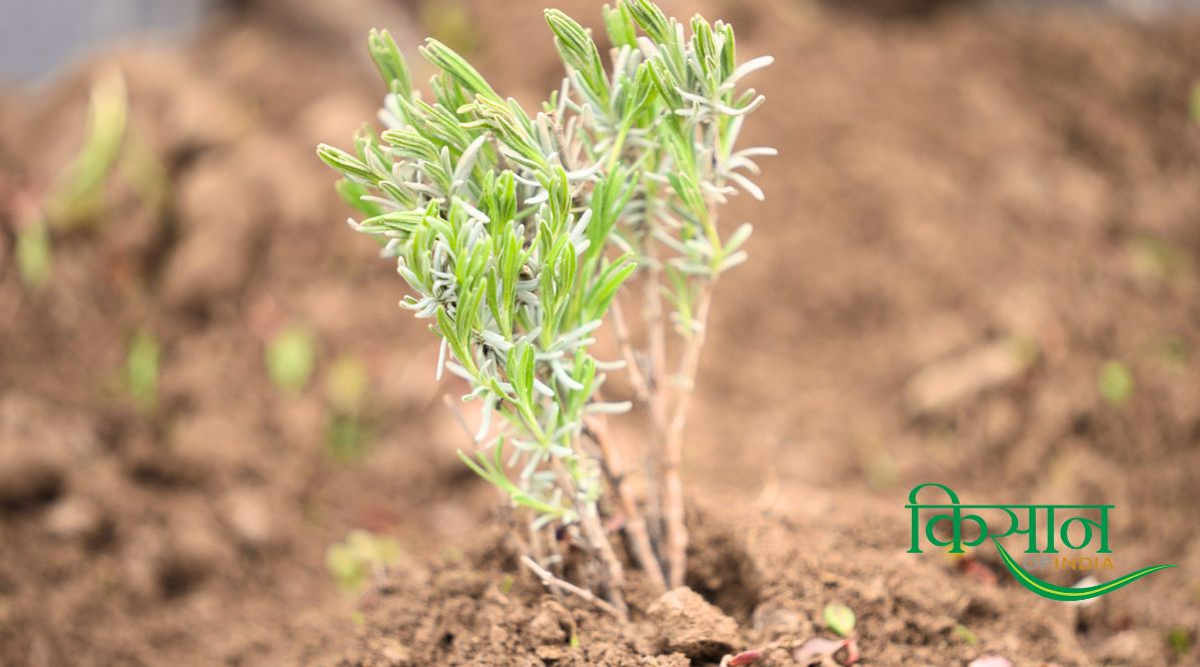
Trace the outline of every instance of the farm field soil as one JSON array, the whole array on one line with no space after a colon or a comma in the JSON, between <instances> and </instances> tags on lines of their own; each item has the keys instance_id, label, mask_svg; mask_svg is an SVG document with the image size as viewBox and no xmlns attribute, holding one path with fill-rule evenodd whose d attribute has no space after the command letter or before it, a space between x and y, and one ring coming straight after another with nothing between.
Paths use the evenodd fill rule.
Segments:
<instances>
[{"instance_id":1,"label":"farm field soil","mask_svg":"<svg viewBox=\"0 0 1200 667\"><path fill-rule=\"evenodd\" d=\"M662 606L633 582L634 622L625 630L583 604L550 596L516 565L512 547L488 525L497 497L454 457L464 438L440 398L461 388L432 382L436 340L397 306L402 284L371 242L338 223L347 216L312 148L319 140L345 145L359 124L372 118L381 90L360 46L366 25L388 25L414 55L417 35L446 28L420 3L367 2L360 24L290 0L245 3L189 43L121 50L84 64L47 87L0 97L0 664L683 664L719 660L721 650L765 649L761 664L788 664L809 638L827 635L820 610L835 601L855 609L863 664L963 664L987 654L1026 664L1195 665L1200 618L1200 280L1200 125L1188 119L1188 98L1200 75L1200 20L1141 23L1095 14L950 8L919 19L883 20L807 2L701 2L702 14L734 23L743 59L769 52L777 61L752 81L769 99L746 128L744 142L778 146L781 156L763 161L766 203L734 200L722 220L754 222L750 260L719 285L684 458L695 533L689 584L728 619L705 629L714 640L696 650L657 635ZM968 503L1109 503L1117 573L1160 561L1178 565L1081 609L1041 600L1014 584L987 551L966 560L908 556L907 490L924 481L946 482ZM91 227L53 233L53 279L36 294L23 287L13 257L18 222L81 142L90 79L115 63L127 77L134 133L165 170L165 198L155 207L118 186L109 215ZM473 1L460 8L480 32L458 36L494 87L532 108L562 76L538 4ZM403 561L359 598L340 592L325 567L325 549L358 527L397 538ZM362 451L330 451L331 410L324 390L336 358L359 357L370 372ZM293 395L274 388L263 366L263 348L282 330L299 324L314 334L318 356L313 380ZM120 380L130 338L145 329L162 343L156 407L135 408ZM1134 388L1120 405L1102 397L1097 379L1110 361L1128 369ZM599 30L599 3L570 0L562 8ZM622 443L637 442L638 424L612 423Z\"/></svg>"}]
</instances>

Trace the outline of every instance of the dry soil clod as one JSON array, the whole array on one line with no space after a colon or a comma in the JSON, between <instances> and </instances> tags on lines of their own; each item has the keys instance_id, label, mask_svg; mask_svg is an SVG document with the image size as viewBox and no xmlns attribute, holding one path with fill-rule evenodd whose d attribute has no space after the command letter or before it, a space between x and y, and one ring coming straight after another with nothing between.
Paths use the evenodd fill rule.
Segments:
<instances>
[{"instance_id":1,"label":"dry soil clod","mask_svg":"<svg viewBox=\"0 0 1200 667\"><path fill-rule=\"evenodd\" d=\"M737 623L688 587L679 587L660 596L646 611L656 630L656 638L662 652L679 652L694 660L703 659L716 659L725 654L730 653L739 642Z\"/></svg>"}]
</instances>

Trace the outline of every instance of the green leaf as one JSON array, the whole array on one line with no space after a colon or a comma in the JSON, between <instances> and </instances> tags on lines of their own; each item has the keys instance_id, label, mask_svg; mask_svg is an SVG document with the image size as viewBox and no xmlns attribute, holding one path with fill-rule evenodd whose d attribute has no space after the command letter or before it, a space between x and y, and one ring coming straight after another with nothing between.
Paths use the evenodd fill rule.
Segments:
<instances>
[{"instance_id":1,"label":"green leaf","mask_svg":"<svg viewBox=\"0 0 1200 667\"><path fill-rule=\"evenodd\" d=\"M722 22L718 21L717 26L717 30L725 36L721 48L720 56L721 64L721 80L723 81L729 78L735 70L736 57L735 50L735 39L734 32L731 26Z\"/></svg>"},{"instance_id":2,"label":"green leaf","mask_svg":"<svg viewBox=\"0 0 1200 667\"><path fill-rule=\"evenodd\" d=\"M383 233L390 232L399 233L401 238L407 238L427 218L427 210L413 210L411 211L391 211L368 218L359 223L361 230L366 233Z\"/></svg>"},{"instance_id":3,"label":"green leaf","mask_svg":"<svg viewBox=\"0 0 1200 667\"><path fill-rule=\"evenodd\" d=\"M335 190L344 201L353 208L369 216L376 216L383 212L381 207L377 204L362 198L370 194L369 190L358 181L342 178L335 183Z\"/></svg>"},{"instance_id":4,"label":"green leaf","mask_svg":"<svg viewBox=\"0 0 1200 667\"><path fill-rule=\"evenodd\" d=\"M598 48L586 30L578 23L562 12L556 9L547 9L544 13L545 19L554 33L556 46L564 63L579 73L586 88L603 108L607 108L610 92L601 62Z\"/></svg>"},{"instance_id":5,"label":"green leaf","mask_svg":"<svg viewBox=\"0 0 1200 667\"><path fill-rule=\"evenodd\" d=\"M471 93L487 97L498 101L501 99L477 70L473 67L461 56L452 49L434 38L427 38L424 46L420 47L421 54L433 64L441 69Z\"/></svg>"},{"instance_id":6,"label":"green leaf","mask_svg":"<svg viewBox=\"0 0 1200 667\"><path fill-rule=\"evenodd\" d=\"M535 354L532 346L527 342L519 342L510 349L507 357L506 370L509 381L513 386L518 398L525 404L531 404L533 400L533 382L535 375Z\"/></svg>"},{"instance_id":7,"label":"green leaf","mask_svg":"<svg viewBox=\"0 0 1200 667\"><path fill-rule=\"evenodd\" d=\"M456 323L447 313L445 307L439 305L436 314L439 332L445 338L459 363L472 373L476 372L475 361L466 345L466 340L458 335Z\"/></svg>"},{"instance_id":8,"label":"green leaf","mask_svg":"<svg viewBox=\"0 0 1200 667\"><path fill-rule=\"evenodd\" d=\"M613 45L617 47L626 46L632 48L636 47L636 26L626 2L618 1L615 9L606 4L602 7L602 12L606 30Z\"/></svg>"},{"instance_id":9,"label":"green leaf","mask_svg":"<svg viewBox=\"0 0 1200 667\"><path fill-rule=\"evenodd\" d=\"M584 317L585 321L589 321L602 318L607 311L617 290L637 267L631 255L624 255L604 269L598 277L596 282L589 292L585 300Z\"/></svg>"},{"instance_id":10,"label":"green leaf","mask_svg":"<svg viewBox=\"0 0 1200 667\"><path fill-rule=\"evenodd\" d=\"M316 152L318 157L330 167L350 176L355 176L372 181L376 178L374 174L366 164L356 157L341 149L322 143L317 146Z\"/></svg>"},{"instance_id":11,"label":"green leaf","mask_svg":"<svg viewBox=\"0 0 1200 667\"><path fill-rule=\"evenodd\" d=\"M728 255L737 251L741 246L750 236L753 230L751 223L743 223L727 240L722 248L723 254Z\"/></svg>"},{"instance_id":12,"label":"green leaf","mask_svg":"<svg viewBox=\"0 0 1200 667\"><path fill-rule=\"evenodd\" d=\"M401 96L408 98L412 96L412 85L408 69L404 59L390 34L387 30L381 30L371 29L368 39L368 50L382 77L392 91Z\"/></svg>"},{"instance_id":13,"label":"green leaf","mask_svg":"<svg viewBox=\"0 0 1200 667\"><path fill-rule=\"evenodd\" d=\"M855 613L848 607L839 603L831 603L826 605L823 611L823 616L825 624L834 632L843 637L848 637L853 633L856 623Z\"/></svg>"},{"instance_id":14,"label":"green leaf","mask_svg":"<svg viewBox=\"0 0 1200 667\"><path fill-rule=\"evenodd\" d=\"M628 0L627 4L633 19L654 42L661 44L671 43L674 39L673 31L667 18L660 8L649 0Z\"/></svg>"}]
</instances>

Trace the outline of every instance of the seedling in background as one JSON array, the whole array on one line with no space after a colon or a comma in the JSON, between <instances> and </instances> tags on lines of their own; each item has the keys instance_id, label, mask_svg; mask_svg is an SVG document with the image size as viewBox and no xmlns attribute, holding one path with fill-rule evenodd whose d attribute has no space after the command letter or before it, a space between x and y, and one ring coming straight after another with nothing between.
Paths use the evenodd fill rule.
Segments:
<instances>
[{"instance_id":1,"label":"seedling in background","mask_svg":"<svg viewBox=\"0 0 1200 667\"><path fill-rule=\"evenodd\" d=\"M83 144L71 163L65 167L45 193L33 196L41 202L19 226L17 254L19 271L27 286L38 288L52 276L52 253L51 230L66 230L92 224L101 219L108 205L108 189L116 171L132 187L143 206L161 213L169 185L165 168L148 145L138 137L129 123L129 104L124 78L118 70L111 70L99 76L92 85Z\"/></svg>"},{"instance_id":2,"label":"seedling in background","mask_svg":"<svg viewBox=\"0 0 1200 667\"><path fill-rule=\"evenodd\" d=\"M1186 627L1177 626L1170 629L1167 635L1167 642L1177 657L1183 657L1191 652L1193 641L1191 632Z\"/></svg>"},{"instance_id":3,"label":"seedling in background","mask_svg":"<svg viewBox=\"0 0 1200 667\"><path fill-rule=\"evenodd\" d=\"M367 436L366 428L360 415L369 380L367 370L361 360L348 356L341 356L330 367L326 380L326 395L329 405L327 432L327 444L333 457L340 461L351 461L359 458L365 453Z\"/></svg>"},{"instance_id":4,"label":"seedling in background","mask_svg":"<svg viewBox=\"0 0 1200 667\"><path fill-rule=\"evenodd\" d=\"M128 106L124 80L119 72L114 71L100 77L93 86L88 117L88 128L84 144L76 158L61 175L46 203L46 215L51 225L59 227L75 226L93 218L103 205L105 184L118 160L126 134Z\"/></svg>"},{"instance_id":5,"label":"seedling in background","mask_svg":"<svg viewBox=\"0 0 1200 667\"><path fill-rule=\"evenodd\" d=\"M977 645L979 641L978 637L974 632L964 625L959 624L954 627L953 632L954 636L959 640L971 646Z\"/></svg>"},{"instance_id":6,"label":"seedling in background","mask_svg":"<svg viewBox=\"0 0 1200 667\"><path fill-rule=\"evenodd\" d=\"M50 237L48 227L63 228L75 226L91 218L103 203L103 187L116 161L126 132L127 102L124 80L119 72L111 71L98 79L92 86L84 144L74 160L60 175L34 216L21 225L17 243L18 268L26 285L36 288L42 286L49 279L52 270Z\"/></svg>"},{"instance_id":7,"label":"seedling in background","mask_svg":"<svg viewBox=\"0 0 1200 667\"><path fill-rule=\"evenodd\" d=\"M40 220L35 220L25 225L18 234L15 251L18 269L24 283L29 287L38 288L45 284L52 274L52 255L49 237L45 224Z\"/></svg>"},{"instance_id":8,"label":"seedling in background","mask_svg":"<svg viewBox=\"0 0 1200 667\"><path fill-rule=\"evenodd\" d=\"M125 366L125 380L129 393L138 407L145 411L152 410L157 402L160 351L158 341L151 332L143 329L138 331L131 339Z\"/></svg>"},{"instance_id":9,"label":"seedling in background","mask_svg":"<svg viewBox=\"0 0 1200 667\"><path fill-rule=\"evenodd\" d=\"M329 368L326 380L326 396L331 406L336 412L344 414L357 414L361 411L362 403L367 391L369 379L366 367L360 359L350 356L339 356Z\"/></svg>"},{"instance_id":10,"label":"seedling in background","mask_svg":"<svg viewBox=\"0 0 1200 667\"><path fill-rule=\"evenodd\" d=\"M849 637L853 634L856 624L856 618L854 613L848 606L838 603L831 603L826 605L823 611L823 617L826 624L830 629L838 635L844 637Z\"/></svg>"},{"instance_id":11,"label":"seedling in background","mask_svg":"<svg viewBox=\"0 0 1200 667\"><path fill-rule=\"evenodd\" d=\"M401 558L401 550L398 542L393 538L375 535L365 531L358 530L350 533L344 542L331 545L326 554L326 564L331 574L338 583L339 587L348 592L359 592L371 578L382 575L388 567L396 565Z\"/></svg>"},{"instance_id":12,"label":"seedling in background","mask_svg":"<svg viewBox=\"0 0 1200 667\"><path fill-rule=\"evenodd\" d=\"M1200 82L1193 85L1190 98L1190 111L1191 119L1198 124L1200 124Z\"/></svg>"},{"instance_id":13,"label":"seedling in background","mask_svg":"<svg viewBox=\"0 0 1200 667\"><path fill-rule=\"evenodd\" d=\"M557 9L544 12L568 76L534 116L500 95L464 58L437 40L428 39L420 52L440 71L432 78L429 103L413 87L405 61L388 33L372 31L368 48L390 89L379 115L385 131L360 130L352 153L322 143L316 152L343 176L336 189L364 218L349 221L355 230L377 237L412 292L401 304L426 320L442 342L435 376L457 375L471 387L465 398L483 403L473 451L459 454L468 466L500 490L530 517L527 565L548 585L580 595L624 618L623 566L603 526L602 512L620 513L634 560L659 588L681 585L687 568L682 481L679 474L686 422L716 278L746 259L747 223L730 232L718 225L717 207L740 189L760 199L763 193L746 175L759 172L753 157L775 154L770 148L735 149L744 118L764 101L752 90L738 90L744 76L772 62L764 56L737 66L733 28L695 16L687 25L667 17L650 0L623 0L603 13L613 51L607 68L589 32ZM605 400L600 393L606 372L625 368L655 427L646 447L645 503L625 483L627 472L603 435L601 416L628 411L631 402ZM637 350L615 300L637 270L641 275L646 350ZM599 567L584 568L582 586L563 580L558 534L584 546ZM596 331L609 320L621 345L623 360L600 360L591 353ZM673 369L667 365L668 331L674 331L680 359Z\"/></svg>"},{"instance_id":14,"label":"seedling in background","mask_svg":"<svg viewBox=\"0 0 1200 667\"><path fill-rule=\"evenodd\" d=\"M266 350L266 363L269 376L272 382L281 390L294 393L303 389L307 384L315 364L315 343L310 333L304 327L292 326L283 330L270 341Z\"/></svg>"},{"instance_id":15,"label":"seedling in background","mask_svg":"<svg viewBox=\"0 0 1200 667\"><path fill-rule=\"evenodd\" d=\"M1113 405L1123 405L1132 395L1134 388L1133 376L1124 364L1115 360L1106 361L1101 367L1098 376L1098 386L1101 396Z\"/></svg>"}]
</instances>

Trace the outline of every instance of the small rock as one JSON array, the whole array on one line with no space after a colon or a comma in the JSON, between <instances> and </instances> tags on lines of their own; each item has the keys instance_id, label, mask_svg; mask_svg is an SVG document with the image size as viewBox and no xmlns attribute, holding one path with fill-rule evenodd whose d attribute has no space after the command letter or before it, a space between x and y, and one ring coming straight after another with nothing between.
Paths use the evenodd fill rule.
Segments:
<instances>
[{"instance_id":1,"label":"small rock","mask_svg":"<svg viewBox=\"0 0 1200 667\"><path fill-rule=\"evenodd\" d=\"M1148 657L1154 655L1160 644L1162 638L1152 630L1127 630L1117 633L1101 643L1093 655L1099 664L1146 664Z\"/></svg>"},{"instance_id":2,"label":"small rock","mask_svg":"<svg viewBox=\"0 0 1200 667\"><path fill-rule=\"evenodd\" d=\"M498 625L493 625L489 633L489 643L495 646L500 646L507 642L509 636L506 630Z\"/></svg>"},{"instance_id":3,"label":"small rock","mask_svg":"<svg viewBox=\"0 0 1200 667\"><path fill-rule=\"evenodd\" d=\"M409 648L398 640L394 638L384 638L378 641L378 647L380 655L391 665L397 666L407 664L411 661L411 652Z\"/></svg>"},{"instance_id":4,"label":"small rock","mask_svg":"<svg viewBox=\"0 0 1200 667\"><path fill-rule=\"evenodd\" d=\"M1012 667L1012 662L1003 657L991 655L978 657L969 663L968 667Z\"/></svg>"},{"instance_id":5,"label":"small rock","mask_svg":"<svg viewBox=\"0 0 1200 667\"><path fill-rule=\"evenodd\" d=\"M229 494L222 503L222 512L224 521L234 534L241 545L255 549L263 549L275 543L278 538L272 518L272 513L269 501L263 493L253 490L242 489Z\"/></svg>"},{"instance_id":6,"label":"small rock","mask_svg":"<svg viewBox=\"0 0 1200 667\"><path fill-rule=\"evenodd\" d=\"M731 651L739 643L737 623L689 588L681 587L665 593L650 606L647 613L656 629L658 642L664 652L680 652L694 660L703 659L714 660Z\"/></svg>"},{"instance_id":7,"label":"small rock","mask_svg":"<svg viewBox=\"0 0 1200 667\"><path fill-rule=\"evenodd\" d=\"M527 628L528 635L536 642L543 645L552 644L561 644L567 641L567 633L559 621L569 613L559 604L552 601L546 601L538 612L530 621Z\"/></svg>"},{"instance_id":8,"label":"small rock","mask_svg":"<svg viewBox=\"0 0 1200 667\"><path fill-rule=\"evenodd\" d=\"M79 497L71 497L60 501L51 506L44 519L46 529L53 537L63 540L93 540L101 536L105 529L105 518L100 508L91 500Z\"/></svg>"},{"instance_id":9,"label":"small rock","mask_svg":"<svg viewBox=\"0 0 1200 667\"><path fill-rule=\"evenodd\" d=\"M557 645L549 644L536 647L536 655L542 660L548 662L557 662L566 658L568 652L566 647L562 645Z\"/></svg>"},{"instance_id":10,"label":"small rock","mask_svg":"<svg viewBox=\"0 0 1200 667\"><path fill-rule=\"evenodd\" d=\"M910 412L918 414L938 413L973 397L986 390L1005 385L1016 380L1028 367L1028 360L1017 343L1008 339L983 345L924 367L909 380L904 389L904 401Z\"/></svg>"}]
</instances>

